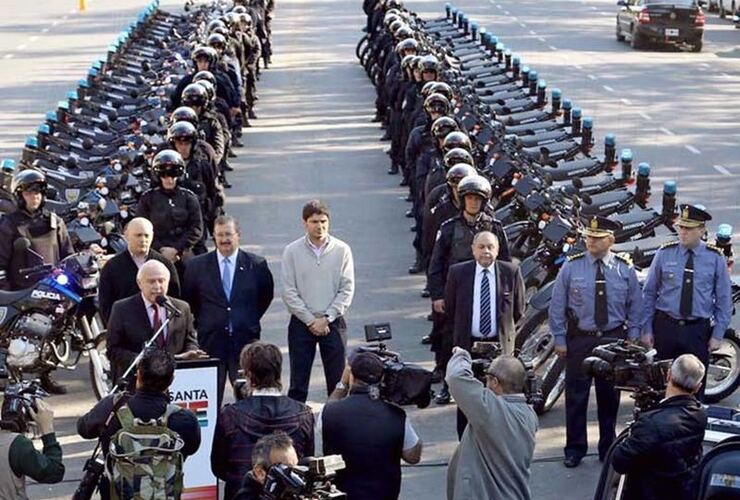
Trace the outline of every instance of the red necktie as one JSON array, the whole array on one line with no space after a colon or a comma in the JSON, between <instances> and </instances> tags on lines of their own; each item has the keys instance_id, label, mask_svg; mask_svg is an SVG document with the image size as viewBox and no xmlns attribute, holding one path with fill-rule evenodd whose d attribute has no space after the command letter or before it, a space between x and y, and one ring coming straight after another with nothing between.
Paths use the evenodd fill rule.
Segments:
<instances>
[{"instance_id":1,"label":"red necktie","mask_svg":"<svg viewBox=\"0 0 740 500\"><path fill-rule=\"evenodd\" d=\"M152 308L154 312L153 317L152 327L155 334L161 327L161 322L158 308L156 304L152 304ZM157 338L155 342L158 348L164 349L166 340L165 336L163 331Z\"/></svg>"}]
</instances>

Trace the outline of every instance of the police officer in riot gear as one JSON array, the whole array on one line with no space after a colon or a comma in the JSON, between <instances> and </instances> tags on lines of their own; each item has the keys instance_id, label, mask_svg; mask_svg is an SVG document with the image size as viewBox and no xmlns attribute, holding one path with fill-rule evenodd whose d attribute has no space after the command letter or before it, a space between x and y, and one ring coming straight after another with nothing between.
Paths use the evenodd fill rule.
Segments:
<instances>
[{"instance_id":1,"label":"police officer in riot gear","mask_svg":"<svg viewBox=\"0 0 740 500\"><path fill-rule=\"evenodd\" d=\"M136 215L150 220L154 227L154 238L152 247L174 263L181 277L184 270L183 262L191 257L203 234L203 225L199 200L193 192L177 185L185 172L185 162L180 154L172 150L163 150L156 155L152 164L152 174L159 185L143 194L138 204Z\"/></svg>"},{"instance_id":2,"label":"police officer in riot gear","mask_svg":"<svg viewBox=\"0 0 740 500\"><path fill-rule=\"evenodd\" d=\"M198 128L203 134L205 141L213 147L216 157L215 159L218 165L224 158L226 149L225 138L225 134L222 126L218 119L213 112L207 109L208 99L207 91L203 85L196 83L188 85L183 91L182 96L183 104L193 109L196 113L198 117Z\"/></svg>"},{"instance_id":3,"label":"police officer in riot gear","mask_svg":"<svg viewBox=\"0 0 740 500\"><path fill-rule=\"evenodd\" d=\"M208 157L202 148L198 148L198 132L192 124L187 122L177 122L169 128L167 137L171 147L181 155L185 163L185 172L180 182L180 186L193 192L198 198L200 204L202 219L206 228L212 231L212 224L218 214L220 208L223 204L223 198L218 191L215 174L216 168L212 159ZM196 246L195 254L206 253L205 240L207 233L203 230L203 238Z\"/></svg>"},{"instance_id":4,"label":"police officer in riot gear","mask_svg":"<svg viewBox=\"0 0 740 500\"><path fill-rule=\"evenodd\" d=\"M440 227L433 249L428 270L428 286L433 307L433 320L435 324L432 337L432 349L440 354L440 365L444 370L451 354L452 344L451 334L445 313L444 294L448 269L452 265L472 259L472 242L476 233L483 231L491 231L499 240L499 260L511 262L511 257L506 236L501 223L486 213L486 207L491 198L492 190L490 183L486 178L478 175L474 175L463 178L457 186L461 210L458 215L444 222ZM435 400L440 404L447 404L451 400L446 385Z\"/></svg>"},{"instance_id":5,"label":"police officer in riot gear","mask_svg":"<svg viewBox=\"0 0 740 500\"><path fill-rule=\"evenodd\" d=\"M210 71L214 76L216 80L216 92L218 96L222 98L232 107L239 105L239 97L230 79L216 68L216 64L218 60L218 55L214 49L210 47L203 46L195 48L191 54L195 68L194 72L184 76L180 81L170 97L170 105L169 109L173 110L186 103L181 101L182 94L185 88L193 83L195 74L201 71Z\"/></svg>"},{"instance_id":6,"label":"police officer in riot gear","mask_svg":"<svg viewBox=\"0 0 740 500\"><path fill-rule=\"evenodd\" d=\"M0 272L3 278L0 282L5 290L16 290L33 286L39 276L24 277L19 274L20 269L42 264L55 264L74 252L73 248L65 223L59 216L43 208L48 184L43 173L33 169L28 169L16 173L12 181L11 187L18 209L0 219ZM50 371L45 371L41 376L44 389L53 394L62 394L67 391L64 387L50 379ZM14 242L22 237L30 240L30 249L18 256L14 250Z\"/></svg>"}]
</instances>

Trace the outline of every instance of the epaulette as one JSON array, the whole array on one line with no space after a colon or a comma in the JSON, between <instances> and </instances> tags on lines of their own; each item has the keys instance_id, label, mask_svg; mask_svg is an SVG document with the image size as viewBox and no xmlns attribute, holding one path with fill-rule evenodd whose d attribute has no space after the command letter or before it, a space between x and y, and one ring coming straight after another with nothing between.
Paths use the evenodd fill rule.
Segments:
<instances>
[{"instance_id":1,"label":"epaulette","mask_svg":"<svg viewBox=\"0 0 740 500\"><path fill-rule=\"evenodd\" d=\"M719 247L713 244L708 244L710 243L706 244L707 249L713 251L722 256L724 256L724 254L723 250Z\"/></svg>"},{"instance_id":2,"label":"epaulette","mask_svg":"<svg viewBox=\"0 0 740 500\"><path fill-rule=\"evenodd\" d=\"M631 257L629 253L625 252L620 252L622 253L617 253L615 254L615 258L623 262L629 266L632 267L634 264Z\"/></svg>"},{"instance_id":3,"label":"epaulette","mask_svg":"<svg viewBox=\"0 0 740 500\"><path fill-rule=\"evenodd\" d=\"M444 221L440 224L440 229L445 226L452 224L457 220L458 216L454 216Z\"/></svg>"},{"instance_id":4,"label":"epaulette","mask_svg":"<svg viewBox=\"0 0 740 500\"><path fill-rule=\"evenodd\" d=\"M575 254L568 257L567 259L568 261L572 261L583 257L585 256L585 252L581 252L576 254Z\"/></svg>"},{"instance_id":5,"label":"epaulette","mask_svg":"<svg viewBox=\"0 0 740 500\"><path fill-rule=\"evenodd\" d=\"M673 241L672 241L662 244L660 248L667 248L675 246L679 244L679 241L677 240Z\"/></svg>"}]
</instances>

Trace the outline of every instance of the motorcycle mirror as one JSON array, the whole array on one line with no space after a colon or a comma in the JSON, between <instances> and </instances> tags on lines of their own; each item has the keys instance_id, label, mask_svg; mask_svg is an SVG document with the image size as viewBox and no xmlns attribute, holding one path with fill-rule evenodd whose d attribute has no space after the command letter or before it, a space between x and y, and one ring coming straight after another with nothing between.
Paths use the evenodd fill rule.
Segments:
<instances>
[{"instance_id":1,"label":"motorcycle mirror","mask_svg":"<svg viewBox=\"0 0 740 500\"><path fill-rule=\"evenodd\" d=\"M31 243L29 239L23 237L15 240L13 244L13 252L17 254L23 253L30 249Z\"/></svg>"},{"instance_id":2,"label":"motorcycle mirror","mask_svg":"<svg viewBox=\"0 0 740 500\"><path fill-rule=\"evenodd\" d=\"M582 201L587 204L591 204L592 202L592 198L587 194L582 194L581 197Z\"/></svg>"}]
</instances>

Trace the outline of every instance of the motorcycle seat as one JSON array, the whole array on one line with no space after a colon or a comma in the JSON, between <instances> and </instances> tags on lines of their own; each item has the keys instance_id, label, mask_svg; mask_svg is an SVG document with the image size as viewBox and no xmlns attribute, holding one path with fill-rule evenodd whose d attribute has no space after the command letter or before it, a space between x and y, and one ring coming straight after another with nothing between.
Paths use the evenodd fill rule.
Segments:
<instances>
[{"instance_id":1,"label":"motorcycle seat","mask_svg":"<svg viewBox=\"0 0 740 500\"><path fill-rule=\"evenodd\" d=\"M25 298L29 293L29 289L22 289L24 290L12 291L6 291L0 290L0 306L8 306L13 304Z\"/></svg>"}]
</instances>

